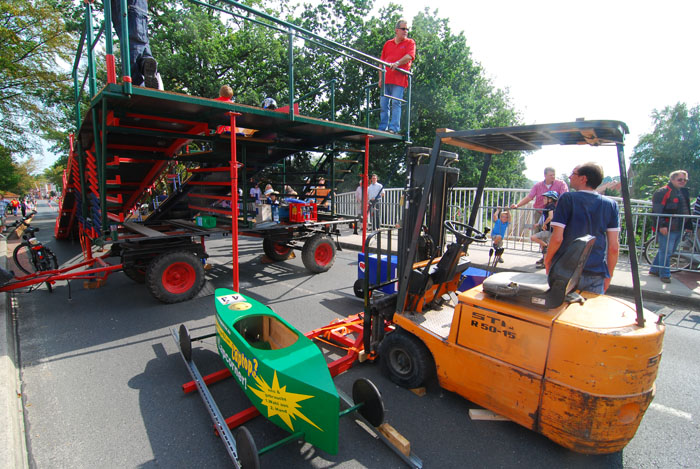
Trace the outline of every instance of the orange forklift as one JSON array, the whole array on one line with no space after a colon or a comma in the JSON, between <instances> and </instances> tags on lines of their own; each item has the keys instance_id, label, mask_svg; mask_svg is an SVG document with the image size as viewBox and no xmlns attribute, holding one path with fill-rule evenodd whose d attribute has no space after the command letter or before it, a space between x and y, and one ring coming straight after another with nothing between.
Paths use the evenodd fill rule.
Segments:
<instances>
[{"instance_id":1,"label":"orange forklift","mask_svg":"<svg viewBox=\"0 0 700 469\"><path fill-rule=\"evenodd\" d=\"M643 307L633 236L627 236L634 289L634 303L609 296L576 292L577 283L595 238L583 237L564 247L565 253L547 273L498 272L468 291L458 292L462 274L469 266L468 248L471 243L486 242L486 235L475 228L491 156L510 151L532 151L547 145L617 146L626 230L634 234L623 148L627 126L621 121L583 121L463 131L438 130L432 149L410 148L407 153L408 178L404 194L402 224L398 235L397 278L389 278L390 269L365 275L364 347L370 358L378 357L383 372L396 384L416 389L436 374L440 386L536 432L569 449L582 453L599 454L619 451L632 439L653 396L665 329L660 318ZM484 154L481 177L467 224L446 219L448 192L458 179L457 154L441 150L444 143ZM368 238L364 251L381 259L391 251L391 234L379 231ZM382 294L381 287L397 281L398 293ZM393 323L394 331L385 332L384 324Z\"/></svg>"}]
</instances>

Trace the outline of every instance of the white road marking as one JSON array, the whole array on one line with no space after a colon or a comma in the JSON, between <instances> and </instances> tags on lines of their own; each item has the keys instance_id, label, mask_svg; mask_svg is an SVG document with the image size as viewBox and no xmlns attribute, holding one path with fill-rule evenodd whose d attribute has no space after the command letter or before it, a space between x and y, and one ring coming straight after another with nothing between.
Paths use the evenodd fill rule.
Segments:
<instances>
[{"instance_id":1,"label":"white road marking","mask_svg":"<svg viewBox=\"0 0 700 469\"><path fill-rule=\"evenodd\" d=\"M678 417L685 419L689 421L692 420L692 414L690 413L679 410L659 404L655 403L651 403L649 408L662 412Z\"/></svg>"}]
</instances>

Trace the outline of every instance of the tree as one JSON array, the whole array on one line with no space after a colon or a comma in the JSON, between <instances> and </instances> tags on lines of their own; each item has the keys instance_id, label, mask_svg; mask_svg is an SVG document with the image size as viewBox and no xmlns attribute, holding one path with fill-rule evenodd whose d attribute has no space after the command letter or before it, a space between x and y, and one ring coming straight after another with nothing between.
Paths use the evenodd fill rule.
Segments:
<instances>
[{"instance_id":1,"label":"tree","mask_svg":"<svg viewBox=\"0 0 700 469\"><path fill-rule=\"evenodd\" d=\"M700 105L690 108L684 103L679 102L674 106L668 106L661 110L653 110L651 116L654 123L654 129L651 133L642 135L630 158L632 174L632 196L638 198L650 198L654 191L667 182L669 173L675 170L682 169L687 171L690 175L690 180L686 186L692 194L696 194L700 188L700 184L697 180L700 175Z\"/></svg>"},{"instance_id":2,"label":"tree","mask_svg":"<svg viewBox=\"0 0 700 469\"><path fill-rule=\"evenodd\" d=\"M0 0L0 143L14 155L27 154L38 146L38 138L43 132L55 127L54 118L56 114L53 97L69 86L67 73L58 62L71 63L74 52L74 40L64 27L62 11L70 6L70 0Z\"/></svg>"}]
</instances>

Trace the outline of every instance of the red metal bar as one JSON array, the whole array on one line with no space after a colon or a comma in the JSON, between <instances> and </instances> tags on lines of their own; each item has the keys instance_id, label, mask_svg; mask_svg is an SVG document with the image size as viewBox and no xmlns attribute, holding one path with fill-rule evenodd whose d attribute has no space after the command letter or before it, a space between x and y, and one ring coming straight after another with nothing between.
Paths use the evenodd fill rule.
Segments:
<instances>
[{"instance_id":1,"label":"red metal bar","mask_svg":"<svg viewBox=\"0 0 700 469\"><path fill-rule=\"evenodd\" d=\"M109 84L116 84L116 73L115 58L113 54L106 54L106 60L107 80Z\"/></svg>"},{"instance_id":2,"label":"red metal bar","mask_svg":"<svg viewBox=\"0 0 700 469\"><path fill-rule=\"evenodd\" d=\"M231 133L231 164L230 168L231 182L231 205L232 227L231 235L232 241L232 259L233 281L233 290L240 293L239 284L238 244L238 178L236 138L236 132ZM229 112L231 129L236 129L236 116L241 113Z\"/></svg>"},{"instance_id":3,"label":"red metal bar","mask_svg":"<svg viewBox=\"0 0 700 469\"><path fill-rule=\"evenodd\" d=\"M207 385L213 384L223 380L231 376L231 371L227 368L225 368L210 374L202 377L203 382ZM197 390L196 384L193 380L182 385L183 392L187 394L191 393Z\"/></svg>"}]
</instances>

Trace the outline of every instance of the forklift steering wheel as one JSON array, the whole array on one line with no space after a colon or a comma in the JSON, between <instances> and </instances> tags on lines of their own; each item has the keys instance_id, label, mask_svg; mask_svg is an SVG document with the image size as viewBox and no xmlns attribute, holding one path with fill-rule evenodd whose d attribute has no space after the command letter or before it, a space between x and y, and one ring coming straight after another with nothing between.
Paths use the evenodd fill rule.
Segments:
<instances>
[{"instance_id":1,"label":"forklift steering wheel","mask_svg":"<svg viewBox=\"0 0 700 469\"><path fill-rule=\"evenodd\" d=\"M446 220L444 223L445 228L450 232L456 236L458 242L462 244L466 241L481 243L485 243L487 239L485 234L471 226L466 224L450 220Z\"/></svg>"}]
</instances>

